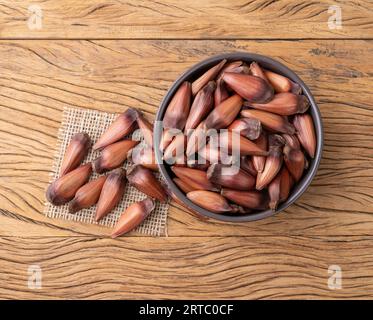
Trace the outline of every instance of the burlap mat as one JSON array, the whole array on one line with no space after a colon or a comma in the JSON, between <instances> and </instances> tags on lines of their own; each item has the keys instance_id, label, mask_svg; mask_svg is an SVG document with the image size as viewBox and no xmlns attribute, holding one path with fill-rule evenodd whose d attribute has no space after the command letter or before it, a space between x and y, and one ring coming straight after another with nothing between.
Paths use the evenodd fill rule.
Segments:
<instances>
[{"instance_id":1,"label":"burlap mat","mask_svg":"<svg viewBox=\"0 0 373 320\"><path fill-rule=\"evenodd\" d=\"M57 178L66 148L68 145L72 136L76 133L81 132L86 132L91 138L93 142L97 141L100 136L108 127L117 116L117 114L111 114L93 110L72 108L64 108L62 122L58 134L58 138L53 166L51 174L51 181ZM124 197L118 206L108 215L97 223L94 219L96 206L90 208L81 210L75 214L69 214L67 205L61 206L54 206L46 201L44 212L47 217L56 218L94 224L98 224L110 227L113 227L124 210L131 204L137 201L143 200L147 196L142 193L127 183ZM163 236L167 234L166 223L169 206L168 203L162 204L157 201L155 209L150 215L135 231L139 233L154 236ZM99 156L99 152L93 152L91 151L85 160L85 163L93 160ZM138 129L131 138L138 140L142 138ZM126 170L130 164L127 160L123 166ZM91 180L98 177L97 173L92 173ZM143 140L140 144L144 144ZM160 179L159 173L157 176Z\"/></svg>"}]
</instances>

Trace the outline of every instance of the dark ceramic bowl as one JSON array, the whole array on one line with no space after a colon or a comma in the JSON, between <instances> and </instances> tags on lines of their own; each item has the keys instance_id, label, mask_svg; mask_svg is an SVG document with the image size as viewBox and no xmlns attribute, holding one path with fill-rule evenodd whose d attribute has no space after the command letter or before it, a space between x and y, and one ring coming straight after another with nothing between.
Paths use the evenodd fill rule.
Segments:
<instances>
[{"instance_id":1,"label":"dark ceramic bowl","mask_svg":"<svg viewBox=\"0 0 373 320\"><path fill-rule=\"evenodd\" d=\"M286 209L302 195L310 184L316 173L322 156L323 140L323 132L321 116L317 105L310 90L300 78L291 70L279 62L268 57L256 54L241 52L235 53L227 53L211 57L193 66L178 78L172 85L166 94L158 110L155 121L160 121L163 119L166 109L176 91L182 82L195 80L207 70L225 58L229 61L241 60L248 63L255 61L265 68L285 76L297 83L302 87L303 94L309 99L310 105L309 112L313 119L317 140L317 145L315 158L310 161L308 169L298 184L293 187L287 200L279 205L277 211L267 210L238 216L220 214L214 213L198 206L188 199L172 180L172 173L168 164L162 164L162 153L159 148L162 131L161 125L156 125L154 129L154 147L156 160L159 165L160 171L172 192L188 207L203 216L229 222L237 222L254 221L268 217L278 213Z\"/></svg>"}]
</instances>

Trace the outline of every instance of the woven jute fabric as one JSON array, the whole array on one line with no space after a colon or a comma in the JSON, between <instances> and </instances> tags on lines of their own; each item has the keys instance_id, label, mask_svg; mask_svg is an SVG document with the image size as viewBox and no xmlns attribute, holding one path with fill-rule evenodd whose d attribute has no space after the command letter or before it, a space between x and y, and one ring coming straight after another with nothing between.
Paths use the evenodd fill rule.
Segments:
<instances>
[{"instance_id":1,"label":"woven jute fabric","mask_svg":"<svg viewBox=\"0 0 373 320\"><path fill-rule=\"evenodd\" d=\"M93 110L73 108L64 108L63 113L62 122L58 134L58 138L53 166L51 174L51 181L55 180L59 174L61 164L67 147L73 135L80 132L86 132L91 138L94 143L109 126L118 115ZM116 223L118 219L127 207L135 202L145 199L145 195L127 183L124 196L118 206L108 215L98 222L94 221L96 206L82 210L74 214L68 213L68 205L60 206L54 206L46 201L44 213L48 217L76 221L86 223L103 225L109 227L113 227ZM157 201L155 209L149 216L135 231L139 233L151 236L163 236L167 234L166 224L169 205L168 203L162 204ZM99 156L99 151L95 152L91 151L83 163L91 162ZM136 130L132 135L132 139L137 140L142 140L139 145L144 144L140 131ZM125 170L132 164L126 161L123 166ZM94 172L90 179L93 180L99 176ZM159 174L156 174L157 178L161 179Z\"/></svg>"}]
</instances>

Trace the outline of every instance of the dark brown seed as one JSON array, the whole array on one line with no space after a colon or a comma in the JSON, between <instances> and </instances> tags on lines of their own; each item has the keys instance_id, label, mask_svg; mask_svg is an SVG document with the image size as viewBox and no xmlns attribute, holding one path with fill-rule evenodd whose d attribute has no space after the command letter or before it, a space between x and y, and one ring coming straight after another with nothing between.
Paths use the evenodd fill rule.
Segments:
<instances>
[{"instance_id":1,"label":"dark brown seed","mask_svg":"<svg viewBox=\"0 0 373 320\"><path fill-rule=\"evenodd\" d=\"M199 206L207 210L211 211L215 213L224 213L231 212L233 209L229 204L225 198L219 194L214 192L201 190L196 191L188 192L187 196L190 200Z\"/></svg>"},{"instance_id":2,"label":"dark brown seed","mask_svg":"<svg viewBox=\"0 0 373 320\"><path fill-rule=\"evenodd\" d=\"M181 163L185 163L184 160L185 155L184 154L187 143L187 138L184 134L180 133L180 134L176 136L166 149L163 155L163 160L167 162L168 164Z\"/></svg>"},{"instance_id":3,"label":"dark brown seed","mask_svg":"<svg viewBox=\"0 0 373 320\"><path fill-rule=\"evenodd\" d=\"M60 177L75 169L79 166L87 155L89 150L91 147L91 140L87 133L77 133L72 137L70 142L66 150L62 163L60 171Z\"/></svg>"},{"instance_id":4,"label":"dark brown seed","mask_svg":"<svg viewBox=\"0 0 373 320\"><path fill-rule=\"evenodd\" d=\"M270 134L268 137L268 141L269 149L274 148L272 149L279 148L281 149L286 143L286 141L281 135L277 134Z\"/></svg>"},{"instance_id":5,"label":"dark brown seed","mask_svg":"<svg viewBox=\"0 0 373 320\"><path fill-rule=\"evenodd\" d=\"M255 178L245 171L233 165L214 164L209 167L207 171L207 177L209 181L216 185L219 185L223 187L246 191L254 188L255 182Z\"/></svg>"},{"instance_id":6,"label":"dark brown seed","mask_svg":"<svg viewBox=\"0 0 373 320\"><path fill-rule=\"evenodd\" d=\"M106 180L106 176L103 176L91 181L83 186L77 191L73 200L69 204L69 213L75 213L85 208L88 208L96 204L99 199L103 186Z\"/></svg>"},{"instance_id":7,"label":"dark brown seed","mask_svg":"<svg viewBox=\"0 0 373 320\"><path fill-rule=\"evenodd\" d=\"M162 135L160 142L160 147L158 148L162 151L164 151L169 145L172 141L176 135L181 133L181 131L177 129L164 129Z\"/></svg>"},{"instance_id":8,"label":"dark brown seed","mask_svg":"<svg viewBox=\"0 0 373 320\"><path fill-rule=\"evenodd\" d=\"M280 195L281 179L281 175L280 173L269 183L268 190L270 200L269 205L269 206L272 211L275 211L280 201Z\"/></svg>"},{"instance_id":9,"label":"dark brown seed","mask_svg":"<svg viewBox=\"0 0 373 320\"><path fill-rule=\"evenodd\" d=\"M164 203L167 199L166 193L163 187L150 170L140 165L136 165L127 170L127 178L130 184L140 191L144 193L150 197Z\"/></svg>"},{"instance_id":10,"label":"dark brown seed","mask_svg":"<svg viewBox=\"0 0 373 320\"><path fill-rule=\"evenodd\" d=\"M261 191L265 187L270 184L270 183L276 176L280 170L283 162L282 148L286 141L279 135L269 135L269 154L266 159L265 166L263 172L257 174L256 189Z\"/></svg>"},{"instance_id":11,"label":"dark brown seed","mask_svg":"<svg viewBox=\"0 0 373 320\"><path fill-rule=\"evenodd\" d=\"M93 146L93 150L101 149L105 147L122 139L126 136L131 133L136 129L137 125L136 120L139 114L136 109L129 108L123 113L116 118L116 119L109 127L100 138Z\"/></svg>"},{"instance_id":12,"label":"dark brown seed","mask_svg":"<svg viewBox=\"0 0 373 320\"><path fill-rule=\"evenodd\" d=\"M305 168L303 169L307 170L309 167L309 162L307 158L305 156Z\"/></svg>"},{"instance_id":13,"label":"dark brown seed","mask_svg":"<svg viewBox=\"0 0 373 320\"><path fill-rule=\"evenodd\" d=\"M295 94L301 95L302 93L302 88L298 83L292 82L292 85L291 92Z\"/></svg>"},{"instance_id":14,"label":"dark brown seed","mask_svg":"<svg viewBox=\"0 0 373 320\"><path fill-rule=\"evenodd\" d=\"M212 187L203 183L202 183L197 179L199 178L193 179L192 179L188 177L184 177L182 178L178 178L181 180L191 188L193 188L193 190L202 190L213 191L217 191L221 190L219 188L214 186ZM197 170L199 169L195 169L193 170ZM201 172L206 172L204 171L203 171ZM199 171L201 171L200 169Z\"/></svg>"},{"instance_id":15,"label":"dark brown seed","mask_svg":"<svg viewBox=\"0 0 373 320\"><path fill-rule=\"evenodd\" d=\"M188 82L184 82L179 88L172 99L168 106L165 114L163 120L163 125L165 129L173 128L183 130L190 111L191 95L191 84Z\"/></svg>"},{"instance_id":16,"label":"dark brown seed","mask_svg":"<svg viewBox=\"0 0 373 320\"><path fill-rule=\"evenodd\" d=\"M205 121L202 121L196 129L192 131L192 132L189 136L188 134L187 143L186 156L189 157L196 153L206 145L206 141L207 133L208 130L205 125Z\"/></svg>"},{"instance_id":17,"label":"dark brown seed","mask_svg":"<svg viewBox=\"0 0 373 320\"><path fill-rule=\"evenodd\" d=\"M214 93L214 107L216 107L221 103L226 100L229 96L229 94L227 90L223 81L222 80L218 80L217 83L216 89Z\"/></svg>"},{"instance_id":18,"label":"dark brown seed","mask_svg":"<svg viewBox=\"0 0 373 320\"><path fill-rule=\"evenodd\" d=\"M296 115L293 120L293 123L297 131L297 135L299 140L303 147L311 158L314 158L316 150L316 136L313 121L311 115L307 114L303 114L301 115Z\"/></svg>"},{"instance_id":19,"label":"dark brown seed","mask_svg":"<svg viewBox=\"0 0 373 320\"><path fill-rule=\"evenodd\" d=\"M234 95L226 99L222 103L212 110L212 111L207 117L204 123L207 129L219 129L226 128L232 123L239 113L241 109L243 101L239 95Z\"/></svg>"},{"instance_id":20,"label":"dark brown seed","mask_svg":"<svg viewBox=\"0 0 373 320\"><path fill-rule=\"evenodd\" d=\"M282 134L282 136L285 140L286 145L287 145L292 149L300 150L300 144L298 138L294 135Z\"/></svg>"},{"instance_id":21,"label":"dark brown seed","mask_svg":"<svg viewBox=\"0 0 373 320\"><path fill-rule=\"evenodd\" d=\"M134 229L142 223L149 215L153 211L155 207L154 201L149 198L145 198L147 199L135 203L131 205L123 212L116 225L111 235L112 238L115 238L121 235L125 234Z\"/></svg>"},{"instance_id":22,"label":"dark brown seed","mask_svg":"<svg viewBox=\"0 0 373 320\"><path fill-rule=\"evenodd\" d=\"M223 77L224 73L234 73L247 75L250 74L250 67L241 61L237 61L226 65L226 67L224 67L217 77L217 81L221 81Z\"/></svg>"},{"instance_id":23,"label":"dark brown seed","mask_svg":"<svg viewBox=\"0 0 373 320\"><path fill-rule=\"evenodd\" d=\"M219 63L205 72L205 73L192 83L192 93L194 97L207 83L215 78L227 61L224 59Z\"/></svg>"},{"instance_id":24,"label":"dark brown seed","mask_svg":"<svg viewBox=\"0 0 373 320\"><path fill-rule=\"evenodd\" d=\"M242 67L245 66L247 67L247 75L250 71L249 68L245 65L243 61L234 61L225 64L217 76L217 80L220 81L222 77L225 72L232 72L237 71L237 69Z\"/></svg>"},{"instance_id":25,"label":"dark brown seed","mask_svg":"<svg viewBox=\"0 0 373 320\"><path fill-rule=\"evenodd\" d=\"M140 141L128 140L123 140L110 145L103 149L100 156L93 162L93 167L94 171L101 174L102 173L122 166L124 162L127 158L128 152L137 145Z\"/></svg>"},{"instance_id":26,"label":"dark brown seed","mask_svg":"<svg viewBox=\"0 0 373 320\"><path fill-rule=\"evenodd\" d=\"M249 75L250 73L250 67L245 64L240 65L242 66L238 66L234 68L233 65L230 69L229 67L230 70L225 70L224 73L229 72L227 73L232 73L245 75ZM222 79L222 78L220 79L221 81ZM223 77L223 75L221 76Z\"/></svg>"},{"instance_id":27,"label":"dark brown seed","mask_svg":"<svg viewBox=\"0 0 373 320\"><path fill-rule=\"evenodd\" d=\"M268 70L264 70L265 75L271 84L274 88L276 92L290 92L291 90L291 82L288 78Z\"/></svg>"},{"instance_id":28,"label":"dark brown seed","mask_svg":"<svg viewBox=\"0 0 373 320\"><path fill-rule=\"evenodd\" d=\"M53 182L49 186L46 193L46 197L49 202L55 205L61 205L65 204L74 198L75 195L79 188L85 184L88 180L92 172L92 166L90 162L77 168L64 175Z\"/></svg>"},{"instance_id":29,"label":"dark brown seed","mask_svg":"<svg viewBox=\"0 0 373 320\"><path fill-rule=\"evenodd\" d=\"M233 157L228 154L222 150L221 150L217 147L215 147L211 146L211 143L208 143L208 144L199 150L198 155L212 164L216 163L231 164L233 161Z\"/></svg>"},{"instance_id":30,"label":"dark brown seed","mask_svg":"<svg viewBox=\"0 0 373 320\"><path fill-rule=\"evenodd\" d=\"M155 155L153 149L149 147L137 147L130 150L127 155L128 159L133 162L133 164L137 165L141 165L153 171L158 171L158 166L156 162Z\"/></svg>"},{"instance_id":31,"label":"dark brown seed","mask_svg":"<svg viewBox=\"0 0 373 320\"><path fill-rule=\"evenodd\" d=\"M258 173L262 172L264 169L266 158L262 156L253 156L252 158L254 167ZM255 142L261 149L266 150L268 149L268 141L267 134L263 131L259 138L258 138Z\"/></svg>"},{"instance_id":32,"label":"dark brown seed","mask_svg":"<svg viewBox=\"0 0 373 320\"><path fill-rule=\"evenodd\" d=\"M265 103L271 100L273 96L273 88L264 80L258 77L249 75L233 73L224 73L222 78L225 83L234 91L243 98L250 102Z\"/></svg>"},{"instance_id":33,"label":"dark brown seed","mask_svg":"<svg viewBox=\"0 0 373 320\"><path fill-rule=\"evenodd\" d=\"M187 160L187 167L200 170L205 171L209 168L210 164L206 159L195 159L191 160Z\"/></svg>"},{"instance_id":34,"label":"dark brown seed","mask_svg":"<svg viewBox=\"0 0 373 320\"><path fill-rule=\"evenodd\" d=\"M139 115L137 119L137 123L139 128L141 131L142 135L144 138L144 140L148 146L152 148L153 146L153 124L150 123L143 115L139 113Z\"/></svg>"},{"instance_id":35,"label":"dark brown seed","mask_svg":"<svg viewBox=\"0 0 373 320\"><path fill-rule=\"evenodd\" d=\"M254 166L252 159L252 157L246 156L242 157L241 156L240 165L241 169L242 169L247 172L254 177L256 176L258 172L257 171Z\"/></svg>"},{"instance_id":36,"label":"dark brown seed","mask_svg":"<svg viewBox=\"0 0 373 320\"><path fill-rule=\"evenodd\" d=\"M285 166L283 166L280 173L281 177L280 192L280 202L283 202L287 200L289 196L290 192L291 189L294 183L294 181L288 170L287 170Z\"/></svg>"},{"instance_id":37,"label":"dark brown seed","mask_svg":"<svg viewBox=\"0 0 373 320\"><path fill-rule=\"evenodd\" d=\"M283 76L268 70L264 70L265 75L275 90L275 91L279 93L284 92L291 92L297 94L301 94L301 86L296 83L295 83L286 77Z\"/></svg>"},{"instance_id":38,"label":"dark brown seed","mask_svg":"<svg viewBox=\"0 0 373 320\"><path fill-rule=\"evenodd\" d=\"M237 204L246 208L258 210L263 210L268 208L268 198L265 193L257 192L259 191L241 191L229 189L222 189L221 193L224 197L233 202Z\"/></svg>"},{"instance_id":39,"label":"dark brown seed","mask_svg":"<svg viewBox=\"0 0 373 320\"><path fill-rule=\"evenodd\" d=\"M285 145L283 152L284 152L284 161L286 166L290 173L293 177L296 182L298 182L301 178L303 174L305 167L305 161L306 161L305 157L303 153L304 152L299 149L292 149L289 145Z\"/></svg>"},{"instance_id":40,"label":"dark brown seed","mask_svg":"<svg viewBox=\"0 0 373 320\"><path fill-rule=\"evenodd\" d=\"M258 138L260 135L262 131L262 129L260 121L256 119L245 118L241 118L233 121L231 125L228 128L228 130L235 131L242 135L244 137L250 140L254 140Z\"/></svg>"},{"instance_id":41,"label":"dark brown seed","mask_svg":"<svg viewBox=\"0 0 373 320\"><path fill-rule=\"evenodd\" d=\"M247 105L253 108L266 111L285 116L289 115L293 115L298 113L302 113L306 112L309 107L309 102L307 98L303 95L297 95L289 92L280 93L276 94L272 100L267 103L263 104L255 103L250 103Z\"/></svg>"},{"instance_id":42,"label":"dark brown seed","mask_svg":"<svg viewBox=\"0 0 373 320\"><path fill-rule=\"evenodd\" d=\"M204 171L199 170L186 167L176 167L174 166L170 168L176 176L185 182L192 187L198 190L202 190L217 191L219 190L219 188L211 183L208 179L207 177L207 173Z\"/></svg>"},{"instance_id":43,"label":"dark brown seed","mask_svg":"<svg viewBox=\"0 0 373 320\"><path fill-rule=\"evenodd\" d=\"M173 193L169 187L165 186L166 191L169 197L170 197L179 205L186 209L188 213L197 218L203 221L207 221L209 217L203 216L198 212L190 208L175 195L175 193Z\"/></svg>"},{"instance_id":44,"label":"dark brown seed","mask_svg":"<svg viewBox=\"0 0 373 320\"><path fill-rule=\"evenodd\" d=\"M109 174L102 188L101 194L96 207L96 211L95 220L98 221L104 217L108 214L118 205L122 198L125 190L126 182L125 170L121 169L116 169Z\"/></svg>"},{"instance_id":45,"label":"dark brown seed","mask_svg":"<svg viewBox=\"0 0 373 320\"><path fill-rule=\"evenodd\" d=\"M235 132L228 131L226 132L222 132L219 137L220 139L220 147L228 147L228 152L232 154L238 154L238 152L241 156L250 155L256 155L265 156L269 153L267 151L261 148L253 142L245 138L239 134Z\"/></svg>"},{"instance_id":46,"label":"dark brown seed","mask_svg":"<svg viewBox=\"0 0 373 320\"><path fill-rule=\"evenodd\" d=\"M270 83L269 82L263 70L259 65L257 62L252 62L250 65L250 69L251 75L256 76L264 80L268 83Z\"/></svg>"},{"instance_id":47,"label":"dark brown seed","mask_svg":"<svg viewBox=\"0 0 373 320\"><path fill-rule=\"evenodd\" d=\"M197 94L192 104L188 118L185 127L184 131L187 135L189 129L195 129L200 123L207 115L212 110L214 101L214 96L213 96L216 86L215 81L210 81L207 85L202 88Z\"/></svg>"},{"instance_id":48,"label":"dark brown seed","mask_svg":"<svg viewBox=\"0 0 373 320\"><path fill-rule=\"evenodd\" d=\"M295 129L292 124L289 123L286 117L285 117L268 112L259 110L247 109L241 111L241 116L254 119L258 119L261 123L264 128L271 130L275 132L286 133L291 135L295 133Z\"/></svg>"},{"instance_id":49,"label":"dark brown seed","mask_svg":"<svg viewBox=\"0 0 373 320\"><path fill-rule=\"evenodd\" d=\"M246 215L252 213L253 210L248 208L243 207L236 204L230 204L233 209L232 212L233 213L240 215Z\"/></svg>"},{"instance_id":50,"label":"dark brown seed","mask_svg":"<svg viewBox=\"0 0 373 320\"><path fill-rule=\"evenodd\" d=\"M176 185L185 193L188 193L192 191L199 190L195 188L187 183L186 181L179 178L174 178L173 180Z\"/></svg>"}]
</instances>

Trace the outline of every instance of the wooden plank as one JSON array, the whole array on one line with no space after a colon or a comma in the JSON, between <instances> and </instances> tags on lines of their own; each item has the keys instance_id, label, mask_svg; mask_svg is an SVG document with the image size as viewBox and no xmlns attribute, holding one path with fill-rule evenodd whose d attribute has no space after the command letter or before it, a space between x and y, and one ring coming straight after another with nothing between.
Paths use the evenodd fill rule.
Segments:
<instances>
[{"instance_id":1,"label":"wooden plank","mask_svg":"<svg viewBox=\"0 0 373 320\"><path fill-rule=\"evenodd\" d=\"M60 238L62 237L0 238L0 263L1 267L0 298L37 299L197 299L279 299L302 298L306 299L325 298L373 298L372 238L356 238L350 242L345 239L290 237L278 236L276 237L213 237L208 241L201 237L189 238L129 238L120 240L74 237ZM329 274L327 269L332 265L338 265L342 271L342 290L333 290L328 287ZM32 265L40 266L42 273L41 289L28 289L28 268Z\"/></svg>"},{"instance_id":2,"label":"wooden plank","mask_svg":"<svg viewBox=\"0 0 373 320\"><path fill-rule=\"evenodd\" d=\"M132 39L136 38L163 39L185 38L190 39L207 38L220 39L270 39L329 38L372 38L372 19L373 3L368 0L351 1L343 0L338 1L324 0L308 2L301 0L292 1L288 0L279 1L265 0L237 0L211 1L189 0L185 1L169 0L165 1L133 0L110 1L92 0L56 0L35 2L32 7L29 1L4 0L0 5L0 37L16 39L31 38L44 39L48 38L69 39ZM331 5L340 7L342 15L342 28L329 28L328 21L335 12L328 10ZM42 17L40 28L34 17Z\"/></svg>"},{"instance_id":3,"label":"wooden plank","mask_svg":"<svg viewBox=\"0 0 373 320\"><path fill-rule=\"evenodd\" d=\"M373 226L372 203L373 174L371 137L373 124L371 90L373 61L372 56L373 48L372 41L235 41L131 41L0 41L0 110L0 235L5 236L107 235L109 231L105 228L50 219L46 219L41 213L59 125L63 106L87 107L110 112L120 112L128 106L141 108L151 116L156 110L167 89L179 74L195 63L213 54L229 51L249 51L269 55L283 62L299 74L311 88L321 109L325 128L325 140L324 155L319 172L312 185L296 204L279 216L253 223L236 225L213 222L201 222L178 208L171 208L168 231L170 236L275 235L281 234L315 236L372 235Z\"/></svg>"}]
</instances>

